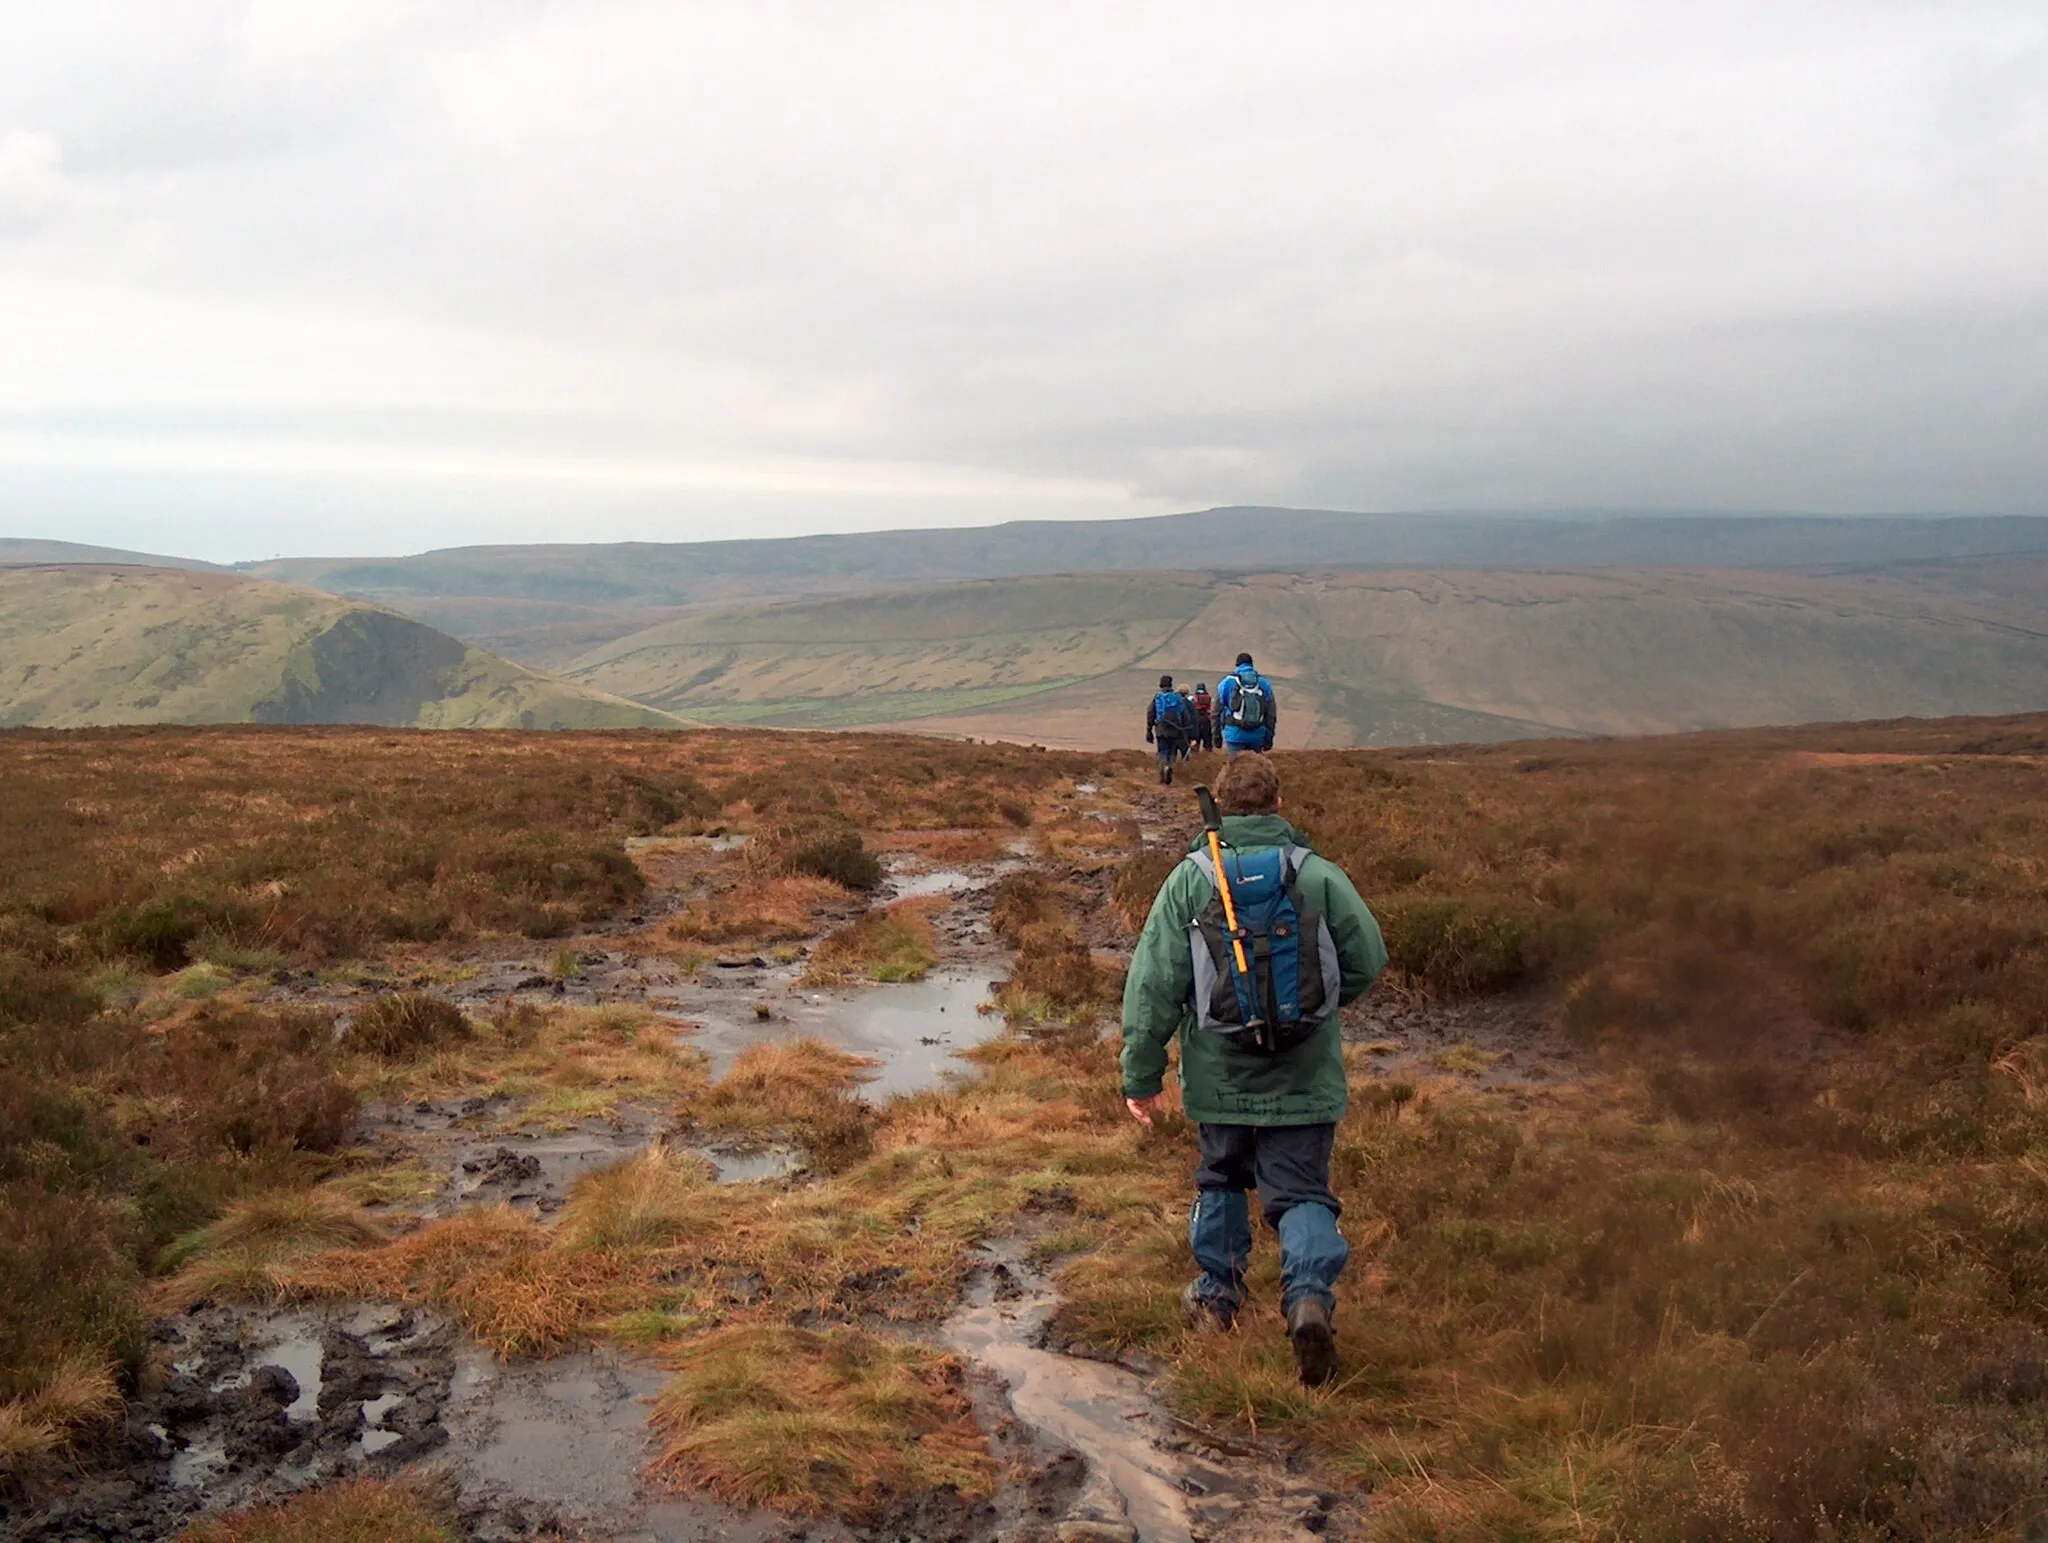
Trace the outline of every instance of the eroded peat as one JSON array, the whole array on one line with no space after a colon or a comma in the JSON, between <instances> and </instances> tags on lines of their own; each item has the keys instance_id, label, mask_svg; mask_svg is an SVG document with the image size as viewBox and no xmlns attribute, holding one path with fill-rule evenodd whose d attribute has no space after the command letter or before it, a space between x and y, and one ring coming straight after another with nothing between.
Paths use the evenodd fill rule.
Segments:
<instances>
[{"instance_id":1,"label":"eroded peat","mask_svg":"<svg viewBox=\"0 0 2048 1543\"><path fill-rule=\"evenodd\" d=\"M1191 1141L1177 1116L1147 1135L1123 1115L1110 1030L1124 947L1194 821L1139 760L855 737L734 735L525 739L310 731L0 737L13 802L0 812L0 1180L7 1188L3 1456L7 1523L30 1537L165 1536L197 1508L220 1539L337 1535L356 1516L394 1537L647 1536L1271 1539L1356 1532L1391 1539L2028 1537L2048 1492L2048 1234L2043 1234L2048 813L2035 719L1581 745L1281 756L1290 810L1382 914L1397 969L1345 1018L1355 1091L1334 1164L1355 1256L1338 1315L1342 1376L1318 1394L1295 1383L1277 1320L1272 1239L1257 1240L1251 1307L1230 1336L1197 1340L1178 1321ZM602 1483L585 1491L544 1459L564 1452ZM330 1413L328 1366L364 1365Z\"/></svg>"}]
</instances>

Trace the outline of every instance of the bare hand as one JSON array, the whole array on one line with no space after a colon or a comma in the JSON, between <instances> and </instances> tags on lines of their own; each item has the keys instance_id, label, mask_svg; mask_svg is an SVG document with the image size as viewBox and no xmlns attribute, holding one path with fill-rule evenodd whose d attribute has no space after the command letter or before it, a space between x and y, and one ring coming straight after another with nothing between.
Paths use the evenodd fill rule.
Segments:
<instances>
[{"instance_id":1,"label":"bare hand","mask_svg":"<svg viewBox=\"0 0 2048 1543\"><path fill-rule=\"evenodd\" d=\"M1162 1092L1143 1099L1127 1098L1126 1105L1133 1117L1142 1125L1148 1129L1154 1128L1154 1117L1164 1113L1164 1094Z\"/></svg>"}]
</instances>

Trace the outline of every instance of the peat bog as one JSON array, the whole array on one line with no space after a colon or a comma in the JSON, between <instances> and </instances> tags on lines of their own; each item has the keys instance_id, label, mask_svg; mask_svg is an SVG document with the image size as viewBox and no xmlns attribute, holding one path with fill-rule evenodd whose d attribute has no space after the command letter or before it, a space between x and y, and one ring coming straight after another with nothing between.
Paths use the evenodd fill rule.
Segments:
<instances>
[{"instance_id":1,"label":"peat bog","mask_svg":"<svg viewBox=\"0 0 2048 1543\"><path fill-rule=\"evenodd\" d=\"M751 733L511 735L257 728L0 735L0 1516L22 1537L427 1538L534 1536L1206 1537L2031 1538L2048 1518L2048 723L2026 718L1281 757L1290 817L1354 876L1386 926L1395 969L1346 1019L1355 1091L1335 1162L1355 1258L1338 1317L1345 1375L1326 1391L1301 1390L1277 1327L1272 1240L1258 1242L1254 1312L1224 1341L1187 1339L1176 1318L1191 1141L1178 1119L1147 1135L1123 1115L1113 1064L1122 954L1193 819L1140 758L885 737ZM587 1491L492 1443L555 1419L592 1432ZM1090 1398L1134 1398L1128 1451L1068 1418Z\"/></svg>"}]
</instances>

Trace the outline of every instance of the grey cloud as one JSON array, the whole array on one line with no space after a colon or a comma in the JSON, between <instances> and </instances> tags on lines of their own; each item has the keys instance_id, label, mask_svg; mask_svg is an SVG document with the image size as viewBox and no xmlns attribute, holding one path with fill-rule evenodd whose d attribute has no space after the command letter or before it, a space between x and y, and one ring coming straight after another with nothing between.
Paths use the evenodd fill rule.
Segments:
<instances>
[{"instance_id":1,"label":"grey cloud","mask_svg":"<svg viewBox=\"0 0 2048 1543\"><path fill-rule=\"evenodd\" d=\"M315 539L334 548L552 534L693 535L1269 500L1349 507L1432 504L2041 509L2048 274L2048 19L2034 3L1276 5L444 3L176 0L139 28L132 6L0 6L17 47L0 60L0 145L61 175L61 199L0 153L0 527L112 540L107 524L295 498L325 511ZM272 537L253 512L206 538L262 546Z\"/></svg>"}]
</instances>

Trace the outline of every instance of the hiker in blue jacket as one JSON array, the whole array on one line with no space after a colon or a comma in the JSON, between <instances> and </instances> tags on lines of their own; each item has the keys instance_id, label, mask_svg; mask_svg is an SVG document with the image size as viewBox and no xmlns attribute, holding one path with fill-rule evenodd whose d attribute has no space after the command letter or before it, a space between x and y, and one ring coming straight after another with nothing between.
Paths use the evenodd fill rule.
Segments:
<instances>
[{"instance_id":1,"label":"hiker in blue jacket","mask_svg":"<svg viewBox=\"0 0 2048 1543\"><path fill-rule=\"evenodd\" d=\"M1148 705L1146 724L1146 741L1155 745L1159 763L1159 776L1162 784L1171 785L1174 765L1181 759L1194 730L1194 713L1185 696L1174 689L1172 675L1160 676L1159 689Z\"/></svg>"},{"instance_id":2,"label":"hiker in blue jacket","mask_svg":"<svg viewBox=\"0 0 2048 1543\"><path fill-rule=\"evenodd\" d=\"M1216 699L1216 716L1226 754L1269 751L1273 748L1277 718L1277 700L1271 683L1256 670L1250 653L1239 653L1235 671L1219 680Z\"/></svg>"}]
</instances>

